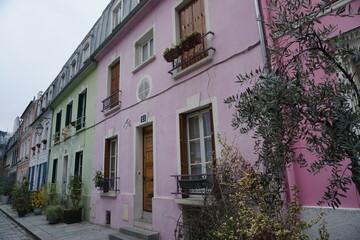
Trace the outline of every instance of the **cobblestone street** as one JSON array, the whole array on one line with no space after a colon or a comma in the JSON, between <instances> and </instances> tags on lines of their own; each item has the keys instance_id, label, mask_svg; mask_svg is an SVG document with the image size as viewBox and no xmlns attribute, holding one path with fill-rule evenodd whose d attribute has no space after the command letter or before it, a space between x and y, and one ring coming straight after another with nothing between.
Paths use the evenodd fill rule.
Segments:
<instances>
[{"instance_id":1,"label":"cobblestone street","mask_svg":"<svg viewBox=\"0 0 360 240\"><path fill-rule=\"evenodd\" d=\"M35 239L34 237L29 234L22 228L14 222L2 212L0 210L0 240L30 240Z\"/></svg>"}]
</instances>

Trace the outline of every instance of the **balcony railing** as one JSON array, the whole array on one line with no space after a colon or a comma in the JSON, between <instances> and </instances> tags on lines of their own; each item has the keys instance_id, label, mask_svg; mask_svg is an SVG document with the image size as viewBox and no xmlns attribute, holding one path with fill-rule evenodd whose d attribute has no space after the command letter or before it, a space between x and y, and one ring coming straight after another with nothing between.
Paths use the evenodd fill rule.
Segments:
<instances>
[{"instance_id":1,"label":"balcony railing","mask_svg":"<svg viewBox=\"0 0 360 240\"><path fill-rule=\"evenodd\" d=\"M57 132L53 134L53 139L55 144L59 142L60 140L60 132Z\"/></svg>"},{"instance_id":2,"label":"balcony railing","mask_svg":"<svg viewBox=\"0 0 360 240\"><path fill-rule=\"evenodd\" d=\"M86 120L86 116L81 116L83 117L79 117L76 121L76 130L79 130L85 127Z\"/></svg>"},{"instance_id":3,"label":"balcony railing","mask_svg":"<svg viewBox=\"0 0 360 240\"><path fill-rule=\"evenodd\" d=\"M182 56L177 58L172 61L172 68L168 73L173 75L173 71L181 67L183 69L189 66L203 58L209 51L211 51L215 52L216 50L215 48L207 46L207 38L209 35L213 35L215 34L211 31L208 32L202 35L201 42L201 43L197 45L193 48L194 49L188 50L193 52L193 54L189 55L187 50L181 55Z\"/></svg>"},{"instance_id":4,"label":"balcony railing","mask_svg":"<svg viewBox=\"0 0 360 240\"><path fill-rule=\"evenodd\" d=\"M99 186L100 189L104 191L102 192L119 192L120 181L120 177L115 177L113 178L104 178L104 182L103 185Z\"/></svg>"},{"instance_id":5,"label":"balcony railing","mask_svg":"<svg viewBox=\"0 0 360 240\"><path fill-rule=\"evenodd\" d=\"M108 97L104 100L102 101L103 105L103 109L102 112L106 111L121 104L120 98L121 90L116 90Z\"/></svg>"},{"instance_id":6,"label":"balcony railing","mask_svg":"<svg viewBox=\"0 0 360 240\"><path fill-rule=\"evenodd\" d=\"M206 195L211 193L213 179L212 178L213 174L184 174L182 175L172 175L170 176L175 178L177 182L177 187L176 192L172 192L172 194L199 195Z\"/></svg>"}]
</instances>

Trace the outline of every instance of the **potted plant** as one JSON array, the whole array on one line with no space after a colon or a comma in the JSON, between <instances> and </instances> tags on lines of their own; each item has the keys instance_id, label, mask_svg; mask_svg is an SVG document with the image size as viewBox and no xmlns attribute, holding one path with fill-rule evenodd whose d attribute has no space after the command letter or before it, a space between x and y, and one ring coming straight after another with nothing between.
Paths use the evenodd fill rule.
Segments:
<instances>
[{"instance_id":1,"label":"potted plant","mask_svg":"<svg viewBox=\"0 0 360 240\"><path fill-rule=\"evenodd\" d=\"M68 189L69 190L68 195L68 203L69 207L64 209L64 222L68 224L79 222L82 220L82 213L81 204L83 189L83 183L81 177L81 176L76 175L71 177L69 182Z\"/></svg>"},{"instance_id":2,"label":"potted plant","mask_svg":"<svg viewBox=\"0 0 360 240\"><path fill-rule=\"evenodd\" d=\"M35 151L36 147L34 146L30 148L33 149L31 150Z\"/></svg>"},{"instance_id":3,"label":"potted plant","mask_svg":"<svg viewBox=\"0 0 360 240\"><path fill-rule=\"evenodd\" d=\"M47 139L42 139L42 143L45 144L47 143Z\"/></svg>"},{"instance_id":4,"label":"potted plant","mask_svg":"<svg viewBox=\"0 0 360 240\"><path fill-rule=\"evenodd\" d=\"M99 170L98 171L97 170L93 179L94 183L95 183L95 187L97 187L104 191L105 192L107 192L109 189L109 184L108 182L104 177L103 173Z\"/></svg>"},{"instance_id":5,"label":"potted plant","mask_svg":"<svg viewBox=\"0 0 360 240\"><path fill-rule=\"evenodd\" d=\"M29 201L25 196L17 198L13 201L13 205L12 205L14 209L18 212L18 217L24 217L27 211L28 211L29 205Z\"/></svg>"},{"instance_id":6,"label":"potted plant","mask_svg":"<svg viewBox=\"0 0 360 240\"><path fill-rule=\"evenodd\" d=\"M36 147L40 148L41 144L39 143L35 145L38 146Z\"/></svg>"},{"instance_id":7,"label":"potted plant","mask_svg":"<svg viewBox=\"0 0 360 240\"><path fill-rule=\"evenodd\" d=\"M30 206L30 196L29 185L29 181L25 180L23 182L19 184L15 184L11 193L12 199L13 199L12 203L12 207L19 212L20 211L19 215L22 214L28 210Z\"/></svg>"},{"instance_id":8,"label":"potted plant","mask_svg":"<svg viewBox=\"0 0 360 240\"><path fill-rule=\"evenodd\" d=\"M31 198L31 206L34 207L34 214L37 215L41 215L42 209L45 206L46 202L46 188L44 187L42 188L40 188L38 192L36 192L32 193Z\"/></svg>"},{"instance_id":9,"label":"potted plant","mask_svg":"<svg viewBox=\"0 0 360 240\"><path fill-rule=\"evenodd\" d=\"M50 205L45 209L44 213L46 216L48 220L49 224L53 224L58 223L61 218L63 217L63 213L64 211L62 206L60 205Z\"/></svg>"},{"instance_id":10,"label":"potted plant","mask_svg":"<svg viewBox=\"0 0 360 240\"><path fill-rule=\"evenodd\" d=\"M72 121L69 123L73 126L75 126L76 122L77 121Z\"/></svg>"},{"instance_id":11,"label":"potted plant","mask_svg":"<svg viewBox=\"0 0 360 240\"><path fill-rule=\"evenodd\" d=\"M8 204L8 203L13 186L13 181L9 178L10 177L5 175L1 177L0 188L0 192L1 200L2 204Z\"/></svg>"},{"instance_id":12,"label":"potted plant","mask_svg":"<svg viewBox=\"0 0 360 240\"><path fill-rule=\"evenodd\" d=\"M163 53L164 58L167 62L171 62L175 60L177 58L183 54L183 50L180 43L170 48L166 48Z\"/></svg>"},{"instance_id":13,"label":"potted plant","mask_svg":"<svg viewBox=\"0 0 360 240\"><path fill-rule=\"evenodd\" d=\"M192 49L202 42L202 36L199 32L195 31L193 31L193 32L185 36L181 41L182 49L183 47L184 51L188 51Z\"/></svg>"}]
</instances>

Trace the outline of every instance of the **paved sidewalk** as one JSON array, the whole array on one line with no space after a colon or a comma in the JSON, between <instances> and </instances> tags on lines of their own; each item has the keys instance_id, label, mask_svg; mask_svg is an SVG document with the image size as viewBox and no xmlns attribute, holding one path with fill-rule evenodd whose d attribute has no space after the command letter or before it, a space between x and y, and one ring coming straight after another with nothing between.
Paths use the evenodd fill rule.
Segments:
<instances>
[{"instance_id":1,"label":"paved sidewalk","mask_svg":"<svg viewBox=\"0 0 360 240\"><path fill-rule=\"evenodd\" d=\"M15 221L22 226L34 236L38 239L43 240L105 240L109 239L108 236L111 233L117 233L117 231L101 226L85 222L70 224L60 223L52 225L49 224L44 215L40 215L36 216L31 213L27 214L24 218L19 218L16 211L12 210L10 205L0 205L0 210Z\"/></svg>"}]
</instances>

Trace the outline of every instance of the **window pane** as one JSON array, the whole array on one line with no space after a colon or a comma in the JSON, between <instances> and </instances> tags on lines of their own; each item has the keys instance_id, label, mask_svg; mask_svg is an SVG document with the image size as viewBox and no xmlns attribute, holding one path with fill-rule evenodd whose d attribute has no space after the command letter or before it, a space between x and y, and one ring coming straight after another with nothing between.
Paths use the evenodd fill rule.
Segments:
<instances>
[{"instance_id":1,"label":"window pane","mask_svg":"<svg viewBox=\"0 0 360 240\"><path fill-rule=\"evenodd\" d=\"M190 174L199 174L203 173L201 171L201 165L199 164L195 165L191 165L191 167L190 172L191 170Z\"/></svg>"},{"instance_id":2,"label":"window pane","mask_svg":"<svg viewBox=\"0 0 360 240\"><path fill-rule=\"evenodd\" d=\"M205 138L206 136L210 136L211 134L210 118L210 112L206 112L202 114L203 122L204 134Z\"/></svg>"},{"instance_id":3,"label":"window pane","mask_svg":"<svg viewBox=\"0 0 360 240\"><path fill-rule=\"evenodd\" d=\"M149 41L150 45L150 56L153 56L154 55L154 51L153 47L154 49L153 44L153 39L152 39Z\"/></svg>"},{"instance_id":4,"label":"window pane","mask_svg":"<svg viewBox=\"0 0 360 240\"><path fill-rule=\"evenodd\" d=\"M149 57L149 47L148 43L147 43L143 45L142 50L142 60L143 62L147 60Z\"/></svg>"},{"instance_id":5,"label":"window pane","mask_svg":"<svg viewBox=\"0 0 360 240\"><path fill-rule=\"evenodd\" d=\"M190 141L190 163L192 164L197 163L201 163L201 155L200 140Z\"/></svg>"},{"instance_id":6,"label":"window pane","mask_svg":"<svg viewBox=\"0 0 360 240\"><path fill-rule=\"evenodd\" d=\"M189 138L190 140L195 138L199 138L200 134L199 127L199 116L193 116L195 117L191 117L188 119L189 131Z\"/></svg>"},{"instance_id":7,"label":"window pane","mask_svg":"<svg viewBox=\"0 0 360 240\"><path fill-rule=\"evenodd\" d=\"M212 160L212 151L213 153L211 137L208 137L204 139L205 145L205 152L206 156L204 157L206 157L205 161L207 162L211 162Z\"/></svg>"}]
</instances>

